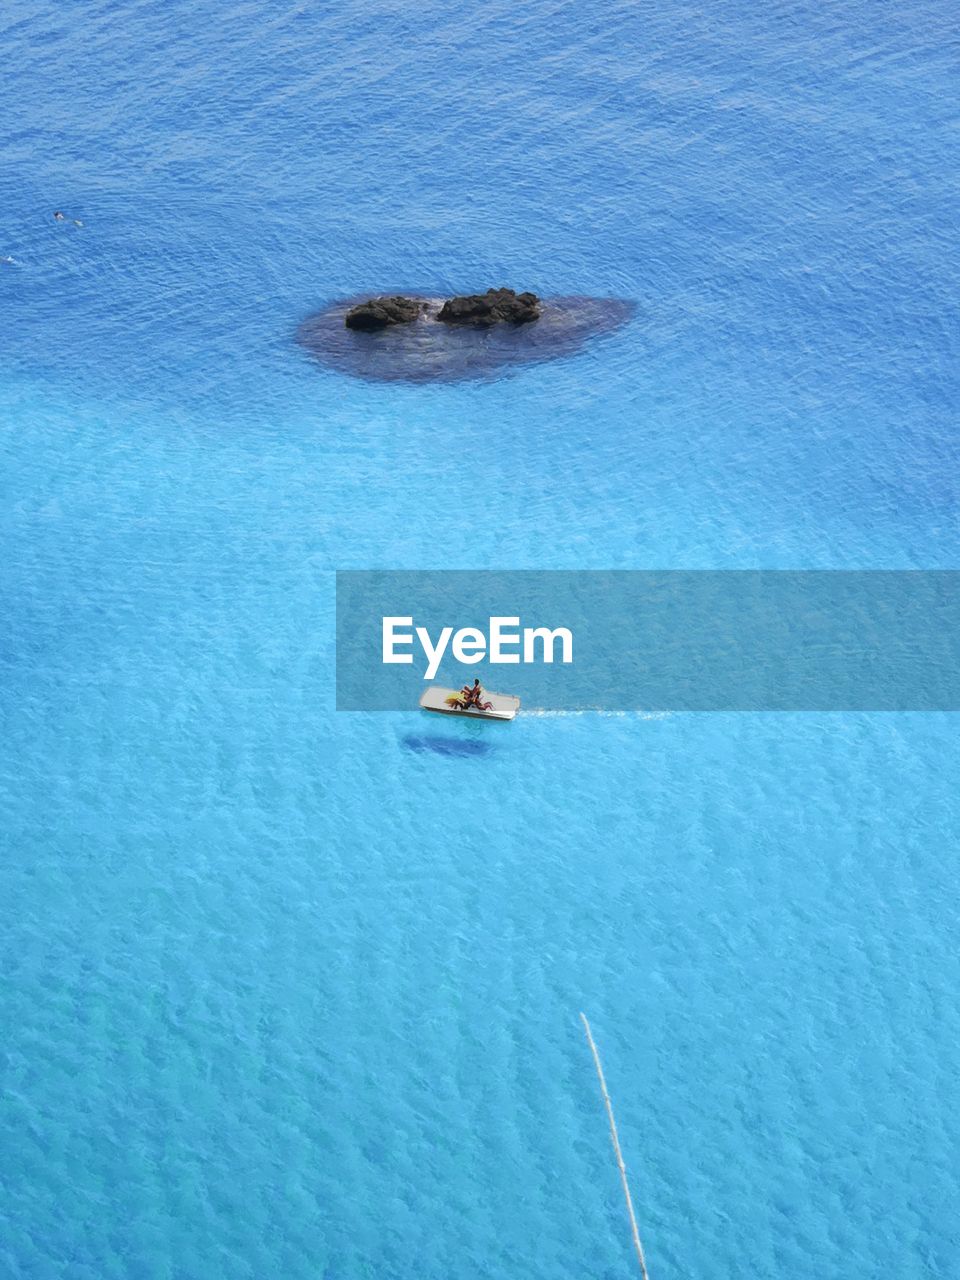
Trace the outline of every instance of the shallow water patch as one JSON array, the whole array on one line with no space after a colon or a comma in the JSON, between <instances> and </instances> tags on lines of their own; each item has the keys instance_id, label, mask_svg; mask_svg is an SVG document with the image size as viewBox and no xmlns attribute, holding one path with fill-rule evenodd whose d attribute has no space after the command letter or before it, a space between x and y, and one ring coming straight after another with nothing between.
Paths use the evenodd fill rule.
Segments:
<instances>
[{"instance_id":1,"label":"shallow water patch","mask_svg":"<svg viewBox=\"0 0 960 1280\"><path fill-rule=\"evenodd\" d=\"M538 320L523 325L499 324L484 328L446 324L435 319L443 299L407 293L427 305L417 321L396 325L371 333L346 328L344 319L349 310L372 295L366 294L336 302L303 320L296 332L297 342L324 366L365 380L421 382L491 378L511 367L570 356L591 340L618 329L634 316L636 307L631 300L612 298L562 297L542 300L542 312Z\"/></svg>"}]
</instances>

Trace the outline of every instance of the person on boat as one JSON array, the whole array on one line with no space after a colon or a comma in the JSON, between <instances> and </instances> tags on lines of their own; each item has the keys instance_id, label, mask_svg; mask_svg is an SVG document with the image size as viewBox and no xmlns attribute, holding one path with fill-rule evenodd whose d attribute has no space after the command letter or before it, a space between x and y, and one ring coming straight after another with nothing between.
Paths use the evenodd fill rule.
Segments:
<instances>
[{"instance_id":1,"label":"person on boat","mask_svg":"<svg viewBox=\"0 0 960 1280\"><path fill-rule=\"evenodd\" d=\"M467 693L467 706L473 706L480 710L492 710L493 704L489 701L483 701L483 689L478 678L476 678L472 687L465 686Z\"/></svg>"},{"instance_id":2,"label":"person on boat","mask_svg":"<svg viewBox=\"0 0 960 1280\"><path fill-rule=\"evenodd\" d=\"M448 695L446 699L447 704L459 711L467 711L472 707L481 711L488 711L493 709L493 704L489 701L483 701L483 690L478 678L473 685L465 684L458 693Z\"/></svg>"},{"instance_id":3,"label":"person on boat","mask_svg":"<svg viewBox=\"0 0 960 1280\"><path fill-rule=\"evenodd\" d=\"M472 695L471 685L465 684L458 693L453 693L447 696L445 700L448 705L458 710L464 711L471 705Z\"/></svg>"}]
</instances>

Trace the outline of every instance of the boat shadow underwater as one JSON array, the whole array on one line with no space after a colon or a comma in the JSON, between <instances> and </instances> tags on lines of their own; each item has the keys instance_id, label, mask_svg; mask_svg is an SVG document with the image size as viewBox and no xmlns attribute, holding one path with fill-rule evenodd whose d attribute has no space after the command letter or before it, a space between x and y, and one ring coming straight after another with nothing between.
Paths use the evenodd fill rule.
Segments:
<instances>
[{"instance_id":1,"label":"boat shadow underwater","mask_svg":"<svg viewBox=\"0 0 960 1280\"><path fill-rule=\"evenodd\" d=\"M466 738L450 737L434 734L407 734L401 740L402 745L408 750L417 754L431 754L451 758L471 758L487 756L494 751L494 744L475 738Z\"/></svg>"}]
</instances>

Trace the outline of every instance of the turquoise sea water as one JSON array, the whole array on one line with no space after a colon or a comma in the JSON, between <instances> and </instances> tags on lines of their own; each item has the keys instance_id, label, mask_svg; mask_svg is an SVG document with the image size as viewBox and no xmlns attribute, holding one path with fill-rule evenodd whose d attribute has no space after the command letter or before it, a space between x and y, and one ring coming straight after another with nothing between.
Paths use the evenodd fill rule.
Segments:
<instances>
[{"instance_id":1,"label":"turquoise sea water","mask_svg":"<svg viewBox=\"0 0 960 1280\"><path fill-rule=\"evenodd\" d=\"M946 2L742 5L287 3L13 2L0 19L3 44L0 265L0 825L2 829L0 1275L78 1280L184 1280L623 1276L634 1266L606 1126L577 1013L585 1008L603 1051L653 1277L951 1277L958 1262L958 732L950 715L534 716L491 734L409 715L339 716L333 708L333 571L338 568L958 567L956 15ZM324 372L294 342L299 321L330 299L381 286L441 292L495 285L637 299L636 321L574 358L483 384L380 387ZM465 457L497 479L470 487L453 480Z\"/></svg>"}]
</instances>

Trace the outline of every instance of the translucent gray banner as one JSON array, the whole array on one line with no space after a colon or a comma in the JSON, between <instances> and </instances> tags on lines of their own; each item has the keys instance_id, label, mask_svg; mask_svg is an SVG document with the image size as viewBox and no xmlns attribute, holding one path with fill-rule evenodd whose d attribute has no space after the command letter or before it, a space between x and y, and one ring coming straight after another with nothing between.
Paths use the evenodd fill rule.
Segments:
<instances>
[{"instance_id":1,"label":"translucent gray banner","mask_svg":"<svg viewBox=\"0 0 960 1280\"><path fill-rule=\"evenodd\" d=\"M562 710L727 711L923 711L960 709L960 571L507 571L350 571L337 573L337 709L342 710L391 710L417 707L421 693L432 684L456 689L478 677L489 690L519 695L525 707Z\"/></svg>"}]
</instances>

